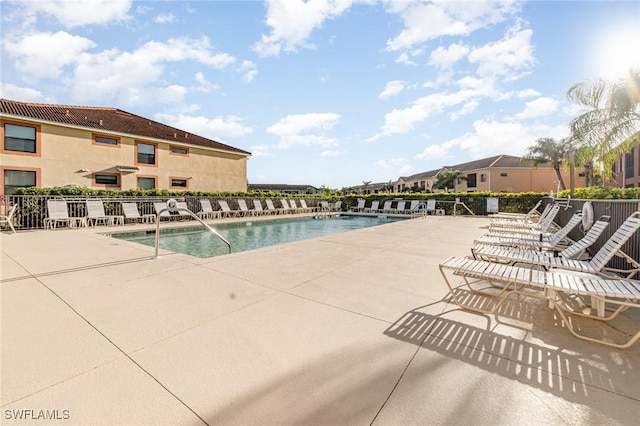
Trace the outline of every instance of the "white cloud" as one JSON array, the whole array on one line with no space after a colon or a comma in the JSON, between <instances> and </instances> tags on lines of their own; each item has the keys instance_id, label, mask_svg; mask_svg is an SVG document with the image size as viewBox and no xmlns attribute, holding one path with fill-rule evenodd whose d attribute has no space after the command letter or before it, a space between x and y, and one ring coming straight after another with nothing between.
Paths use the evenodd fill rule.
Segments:
<instances>
[{"instance_id":1,"label":"white cloud","mask_svg":"<svg viewBox=\"0 0 640 426\"><path fill-rule=\"evenodd\" d=\"M195 116L183 114L173 115L165 113L155 114L155 119L181 129L186 130L198 135L210 138L215 140L222 141L228 138L235 138L247 135L253 132L253 128L242 125L243 118L235 116L220 116L212 118L206 117L201 115Z\"/></svg>"},{"instance_id":2,"label":"white cloud","mask_svg":"<svg viewBox=\"0 0 640 426\"><path fill-rule=\"evenodd\" d=\"M494 78L498 76L517 77L513 73L516 71L522 72L534 65L535 61L531 39L533 31L529 29L522 30L517 26L508 31L508 33L499 41L488 43L481 47L472 49L468 56L469 62L478 64L477 73L480 76L491 76Z\"/></svg>"},{"instance_id":3,"label":"white cloud","mask_svg":"<svg viewBox=\"0 0 640 426\"><path fill-rule=\"evenodd\" d=\"M30 88L20 87L10 83L0 82L0 92L3 98L17 101L28 102L51 103L55 103L55 99L44 95L42 92Z\"/></svg>"},{"instance_id":4,"label":"white cloud","mask_svg":"<svg viewBox=\"0 0 640 426\"><path fill-rule=\"evenodd\" d=\"M97 46L92 40L62 31L54 33L45 32L29 34L18 40L5 40L4 46L10 58L14 59L14 67L22 73L38 78L49 78L54 79L60 76L65 66L75 63L79 57L87 50Z\"/></svg>"},{"instance_id":5,"label":"white cloud","mask_svg":"<svg viewBox=\"0 0 640 426\"><path fill-rule=\"evenodd\" d=\"M433 157L444 158L451 155L451 151L454 147L463 152L470 153L473 158L483 158L497 154L524 155L528 147L535 143L538 138L547 137L561 139L568 136L569 130L567 126L549 126L542 124L527 126L517 122L501 122L490 119L485 119L474 122L473 131L456 138L451 139L441 144L437 144L426 147L422 153L417 154L416 158L424 159Z\"/></svg>"},{"instance_id":6,"label":"white cloud","mask_svg":"<svg viewBox=\"0 0 640 426\"><path fill-rule=\"evenodd\" d=\"M267 145L252 145L254 146L250 146L249 150L254 158L257 157L267 157L272 156L271 151L270 153L271 146Z\"/></svg>"},{"instance_id":7,"label":"white cloud","mask_svg":"<svg viewBox=\"0 0 640 426\"><path fill-rule=\"evenodd\" d=\"M338 150L326 150L319 154L323 157L336 157L342 155L342 152Z\"/></svg>"},{"instance_id":8,"label":"white cloud","mask_svg":"<svg viewBox=\"0 0 640 426\"><path fill-rule=\"evenodd\" d=\"M215 68L222 69L235 62L235 58L225 53L212 53L210 44L207 38L196 40L183 38L169 40L165 43L154 41L149 42L132 52L120 52L114 49L103 51L93 55L85 54L78 56L72 86L72 93L77 100L106 99L118 98L125 104L130 105L136 103L129 100L128 93L133 89L142 91L152 89L154 84L159 81L163 73L165 63L192 60ZM152 96L146 96L146 102L157 103Z\"/></svg>"},{"instance_id":9,"label":"white cloud","mask_svg":"<svg viewBox=\"0 0 640 426\"><path fill-rule=\"evenodd\" d=\"M413 102L411 106L403 109L395 109L385 115L385 121L381 132L366 140L369 141L374 141L379 139L384 136L395 134L404 134L412 130L415 124L423 121L433 114L441 112L446 108L462 103L468 102L471 98L477 95L477 92L472 90L462 90L454 93L438 93L422 97Z\"/></svg>"},{"instance_id":10,"label":"white cloud","mask_svg":"<svg viewBox=\"0 0 640 426\"><path fill-rule=\"evenodd\" d=\"M521 119L526 119L539 117L548 115L553 113L558 110L558 101L552 98L546 97L541 97L531 101L525 103L525 108L520 114L516 114L516 118Z\"/></svg>"},{"instance_id":11,"label":"white cloud","mask_svg":"<svg viewBox=\"0 0 640 426\"><path fill-rule=\"evenodd\" d=\"M280 138L278 148L285 149L295 146L316 146L329 147L338 145L338 141L334 138L327 135L326 132L332 129L335 124L339 121L340 115L333 113L306 113L308 114L289 115L281 119L276 123L268 127L267 132L275 135Z\"/></svg>"},{"instance_id":12,"label":"white cloud","mask_svg":"<svg viewBox=\"0 0 640 426\"><path fill-rule=\"evenodd\" d=\"M320 28L326 19L332 19L341 15L351 6L353 0L312 0L308 1L298 0L267 0L267 13L266 24L271 28L271 32L268 36L263 34L260 40L253 47L254 51L261 56L278 56L282 50L286 52L294 51L300 48L313 48L312 44L307 41L313 30Z\"/></svg>"},{"instance_id":13,"label":"white cloud","mask_svg":"<svg viewBox=\"0 0 640 426\"><path fill-rule=\"evenodd\" d=\"M196 89L198 92L208 93L212 90L219 90L220 86L216 84L212 83L207 80L202 72L196 72L194 78L199 85Z\"/></svg>"},{"instance_id":14,"label":"white cloud","mask_svg":"<svg viewBox=\"0 0 640 426\"><path fill-rule=\"evenodd\" d=\"M519 6L516 1L500 1L480 2L476 1L456 2L436 2L428 3L408 2L404 0L395 0L388 3L387 12L392 13L399 13L404 22L404 28L400 34L387 42L387 50L392 51L405 50L430 40L443 36L467 35L478 29L490 26L503 21L510 15L517 11Z\"/></svg>"},{"instance_id":15,"label":"white cloud","mask_svg":"<svg viewBox=\"0 0 640 426\"><path fill-rule=\"evenodd\" d=\"M248 60L244 60L241 65L239 69L240 72L244 73L244 79L249 82L253 81L257 74L258 74L257 65L253 62Z\"/></svg>"},{"instance_id":16,"label":"white cloud","mask_svg":"<svg viewBox=\"0 0 640 426\"><path fill-rule=\"evenodd\" d=\"M128 13L132 4L132 0L49 0L45 1L27 1L21 2L21 6L25 9L25 14L42 14L53 16L61 24L67 28L100 24L104 25L129 19Z\"/></svg>"},{"instance_id":17,"label":"white cloud","mask_svg":"<svg viewBox=\"0 0 640 426\"><path fill-rule=\"evenodd\" d=\"M390 81L386 83L385 89L378 95L379 99L386 99L390 97L398 95L405 87L406 82L398 80L393 80L395 81Z\"/></svg>"},{"instance_id":18,"label":"white cloud","mask_svg":"<svg viewBox=\"0 0 640 426\"><path fill-rule=\"evenodd\" d=\"M447 48L439 47L431 53L429 64L441 68L450 68L454 64L465 57L470 51L469 47L463 44L460 43L451 45Z\"/></svg>"},{"instance_id":19,"label":"white cloud","mask_svg":"<svg viewBox=\"0 0 640 426\"><path fill-rule=\"evenodd\" d=\"M161 13L154 18L154 22L161 24L170 23L172 23L176 21L176 16L170 13Z\"/></svg>"}]
</instances>

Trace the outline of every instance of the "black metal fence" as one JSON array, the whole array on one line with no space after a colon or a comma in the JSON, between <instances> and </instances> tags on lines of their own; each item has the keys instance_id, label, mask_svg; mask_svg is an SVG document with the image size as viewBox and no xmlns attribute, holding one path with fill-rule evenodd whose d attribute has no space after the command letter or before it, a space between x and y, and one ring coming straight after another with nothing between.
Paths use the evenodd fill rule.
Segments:
<instances>
[{"instance_id":1,"label":"black metal fence","mask_svg":"<svg viewBox=\"0 0 640 426\"><path fill-rule=\"evenodd\" d=\"M590 255L595 254L624 222L633 213L640 210L640 200L590 200L572 199L569 204L569 208L562 208L556 217L555 222L560 226L566 224L574 213L582 210L582 206L588 201L593 205L594 221L604 215L610 216L610 223L606 230L589 250ZM640 263L640 232L636 232L627 242L622 248L622 251ZM628 263L623 259L619 257L614 257L608 265L616 268L625 269L629 267ZM582 238L585 234L581 227L576 227L569 235L570 238L576 241ZM555 200L551 198L545 198L543 201L543 206Z\"/></svg>"}]
</instances>

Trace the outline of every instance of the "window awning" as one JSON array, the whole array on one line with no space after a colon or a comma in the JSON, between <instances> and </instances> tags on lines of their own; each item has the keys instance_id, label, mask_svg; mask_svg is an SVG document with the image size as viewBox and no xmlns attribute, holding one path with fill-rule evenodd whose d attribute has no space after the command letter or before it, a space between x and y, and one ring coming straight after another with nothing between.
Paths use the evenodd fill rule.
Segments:
<instances>
[{"instance_id":1,"label":"window awning","mask_svg":"<svg viewBox=\"0 0 640 426\"><path fill-rule=\"evenodd\" d=\"M136 166L129 166L120 165L116 166L118 171L121 172L135 172L141 170Z\"/></svg>"}]
</instances>

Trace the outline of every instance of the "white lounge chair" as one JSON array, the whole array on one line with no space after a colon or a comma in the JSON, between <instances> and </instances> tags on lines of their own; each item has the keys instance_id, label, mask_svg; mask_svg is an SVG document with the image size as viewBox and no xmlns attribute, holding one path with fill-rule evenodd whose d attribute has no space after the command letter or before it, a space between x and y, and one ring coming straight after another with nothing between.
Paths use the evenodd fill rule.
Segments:
<instances>
[{"instance_id":1,"label":"white lounge chair","mask_svg":"<svg viewBox=\"0 0 640 426\"><path fill-rule=\"evenodd\" d=\"M283 213L295 213L295 212L289 205L287 199L283 198L281 198L280 201Z\"/></svg>"},{"instance_id":2,"label":"white lounge chair","mask_svg":"<svg viewBox=\"0 0 640 426\"><path fill-rule=\"evenodd\" d=\"M503 228L502 232L495 231L491 231L478 239L477 241L485 239L490 241L494 238L511 238L534 239L540 242L554 240L556 245L563 243L567 244L571 241L566 236L576 227L582 222L582 213L578 210L561 229L551 233L523 228L518 228L511 230L507 230L507 228Z\"/></svg>"},{"instance_id":3,"label":"white lounge chair","mask_svg":"<svg viewBox=\"0 0 640 426\"><path fill-rule=\"evenodd\" d=\"M302 199L300 201L301 206L304 210L302 211L307 212L313 212L317 210L318 209L314 207L310 207L306 204L306 200Z\"/></svg>"},{"instance_id":4,"label":"white lounge chair","mask_svg":"<svg viewBox=\"0 0 640 426\"><path fill-rule=\"evenodd\" d=\"M623 343L618 343L608 340L605 333L601 339L584 335L578 327L568 317L573 315L608 321L616 317L622 311L631 307L640 308L640 280L608 278L586 273L576 275L563 270L543 271L465 258L450 257L439 265L440 271L448 288L452 301L463 309L488 314L496 313L512 294L546 300L551 308L556 310L560 316L563 324L574 336L584 340L600 343L611 347L623 349L630 347L640 338L640 330ZM454 276L461 276L469 291L494 297L495 302L490 309L476 303L469 305L451 284L444 270L453 271ZM566 300L577 296L588 298L595 313L582 309L576 310ZM493 286L489 292L472 286L469 278L492 282L500 282L505 285L498 290ZM605 309L606 305L616 307L608 316Z\"/></svg>"},{"instance_id":5,"label":"white lounge chair","mask_svg":"<svg viewBox=\"0 0 640 426\"><path fill-rule=\"evenodd\" d=\"M87 216L87 224L91 226L100 223L107 225L124 224L124 216L120 215L106 215L103 204L102 200L86 200Z\"/></svg>"},{"instance_id":6,"label":"white lounge chair","mask_svg":"<svg viewBox=\"0 0 640 426\"><path fill-rule=\"evenodd\" d=\"M232 210L229 206L226 200L218 200L218 203L221 209L221 216L224 217L237 217L239 213L240 212L236 210Z\"/></svg>"},{"instance_id":7,"label":"white lounge chair","mask_svg":"<svg viewBox=\"0 0 640 426\"><path fill-rule=\"evenodd\" d=\"M271 214L280 214L282 211L282 209L277 209L274 205L272 200L270 199L265 199L265 201L267 208L266 212L267 211Z\"/></svg>"},{"instance_id":8,"label":"white lounge chair","mask_svg":"<svg viewBox=\"0 0 640 426\"><path fill-rule=\"evenodd\" d=\"M406 201L398 201L395 208L392 208L391 211L393 213L401 214L405 213L406 207Z\"/></svg>"},{"instance_id":9,"label":"white lounge chair","mask_svg":"<svg viewBox=\"0 0 640 426\"><path fill-rule=\"evenodd\" d=\"M68 213L67 204L65 200L59 200L49 199L47 202L47 213L48 217L44 219L44 225L45 229L56 229L58 225L64 225L71 227L81 224L86 226L86 218L71 218Z\"/></svg>"},{"instance_id":10,"label":"white lounge chair","mask_svg":"<svg viewBox=\"0 0 640 426\"><path fill-rule=\"evenodd\" d=\"M495 214L490 216L490 220L497 220L501 219L514 220L518 220L527 219L536 216L541 216L537 209L542 205L542 200L539 200L535 205L529 212L525 213L519 213L499 212Z\"/></svg>"},{"instance_id":11,"label":"white lounge chair","mask_svg":"<svg viewBox=\"0 0 640 426\"><path fill-rule=\"evenodd\" d=\"M365 207L366 201L365 199L358 199L357 204L356 206L352 206L350 209L350 211L355 212L359 212L363 211Z\"/></svg>"},{"instance_id":12,"label":"white lounge chair","mask_svg":"<svg viewBox=\"0 0 640 426\"><path fill-rule=\"evenodd\" d=\"M122 207L125 219L125 223L128 220L132 222L149 223L155 223L155 214L143 214L141 215L137 206L137 203L133 202L123 202Z\"/></svg>"},{"instance_id":13,"label":"white lounge chair","mask_svg":"<svg viewBox=\"0 0 640 426\"><path fill-rule=\"evenodd\" d=\"M190 211L186 202L176 202L176 208L181 209L177 211L179 219L192 219L192 216L186 211L184 210L188 210Z\"/></svg>"},{"instance_id":14,"label":"white lounge chair","mask_svg":"<svg viewBox=\"0 0 640 426\"><path fill-rule=\"evenodd\" d=\"M483 236L474 241L474 245L472 248L472 254L476 246L503 246L527 249L545 250L549 251L558 250L565 248L576 254L585 250L596 242L596 241L609 225L609 216L602 216L599 220L594 223L585 236L578 241L567 246L563 240L561 231L551 235L549 238L543 238L542 241L537 237L531 238L513 235L509 234L509 237ZM572 253L572 257L576 257Z\"/></svg>"},{"instance_id":15,"label":"white lounge chair","mask_svg":"<svg viewBox=\"0 0 640 426\"><path fill-rule=\"evenodd\" d=\"M381 210L382 213L391 213L392 208L391 210L392 201L385 201L382 209Z\"/></svg>"},{"instance_id":16,"label":"white lounge chair","mask_svg":"<svg viewBox=\"0 0 640 426\"><path fill-rule=\"evenodd\" d=\"M364 211L367 212L371 213L375 213L379 211L379 201L377 200L374 201L373 200L370 207L365 207Z\"/></svg>"},{"instance_id":17,"label":"white lounge chair","mask_svg":"<svg viewBox=\"0 0 640 426\"><path fill-rule=\"evenodd\" d=\"M257 215L263 215L266 213L271 213L264 210L261 202L259 199L255 199L253 200L254 208L254 214Z\"/></svg>"},{"instance_id":18,"label":"white lounge chair","mask_svg":"<svg viewBox=\"0 0 640 426\"><path fill-rule=\"evenodd\" d=\"M553 228L554 220L560 209L560 205L554 204L545 215L541 216L539 222L521 221L504 221L494 222L490 224L489 229L490 233L496 231L500 232L503 230L507 230L510 232L515 232L531 230L536 231L545 232Z\"/></svg>"},{"instance_id":19,"label":"white lounge chair","mask_svg":"<svg viewBox=\"0 0 640 426\"><path fill-rule=\"evenodd\" d=\"M154 202L153 205L154 205L154 209L156 213L156 217L159 213L159 219L161 220L165 219L167 220L171 220L171 214L168 210L164 211L163 210L167 208L167 206L166 202Z\"/></svg>"},{"instance_id":20,"label":"white lounge chair","mask_svg":"<svg viewBox=\"0 0 640 426\"><path fill-rule=\"evenodd\" d=\"M337 212L342 211L342 201L339 200L334 203L332 207L332 211L336 211Z\"/></svg>"},{"instance_id":21,"label":"white lounge chair","mask_svg":"<svg viewBox=\"0 0 640 426\"><path fill-rule=\"evenodd\" d=\"M201 206L201 210L195 214L202 219L212 219L220 217L220 211L214 211L212 207L209 199L200 199L199 201Z\"/></svg>"},{"instance_id":22,"label":"white lounge chair","mask_svg":"<svg viewBox=\"0 0 640 426\"><path fill-rule=\"evenodd\" d=\"M560 257L549 256L542 253L525 250L505 250L498 254L499 250L494 252L491 256L485 254L484 258L493 258L512 263L522 263L545 269L560 269L609 276L613 274L624 274L625 278L631 278L640 272L640 264L621 250L622 246L640 229L640 210L633 214L623 223L590 260L577 260ZM615 255L624 258L631 267L627 269L613 268L606 266ZM474 250L474 256L480 256L480 250Z\"/></svg>"},{"instance_id":23,"label":"white lounge chair","mask_svg":"<svg viewBox=\"0 0 640 426\"><path fill-rule=\"evenodd\" d=\"M430 199L426 201L426 206L425 210L427 211L427 214L435 214L436 210L436 200L434 199Z\"/></svg>"},{"instance_id":24,"label":"white lounge chair","mask_svg":"<svg viewBox=\"0 0 640 426\"><path fill-rule=\"evenodd\" d=\"M243 216L253 216L255 212L254 211L249 209L244 199L238 199L237 202L240 209L240 215Z\"/></svg>"},{"instance_id":25,"label":"white lounge chair","mask_svg":"<svg viewBox=\"0 0 640 426\"><path fill-rule=\"evenodd\" d=\"M0 225L2 224L6 224L11 229L13 233L16 233L15 226L14 228L13 222L13 218L17 210L18 206L16 202L10 209L8 214L6 215L0 215Z\"/></svg>"},{"instance_id":26,"label":"white lounge chair","mask_svg":"<svg viewBox=\"0 0 640 426\"><path fill-rule=\"evenodd\" d=\"M305 210L300 207L298 207L295 200L294 199L290 199L292 200L289 200L289 204L294 213L301 213Z\"/></svg>"}]
</instances>

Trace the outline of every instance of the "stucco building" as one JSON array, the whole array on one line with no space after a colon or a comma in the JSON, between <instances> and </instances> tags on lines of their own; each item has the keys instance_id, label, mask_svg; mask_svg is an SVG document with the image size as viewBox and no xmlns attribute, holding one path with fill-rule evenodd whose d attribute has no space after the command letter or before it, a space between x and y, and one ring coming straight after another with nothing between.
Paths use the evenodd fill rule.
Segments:
<instances>
[{"instance_id":1,"label":"stucco building","mask_svg":"<svg viewBox=\"0 0 640 426\"><path fill-rule=\"evenodd\" d=\"M418 188L423 191L432 191L433 185L444 170L458 171L460 174L451 191L456 192L477 192L481 191L502 192L545 192L556 191L558 187L558 179L555 171L550 164L539 165L535 167L531 161L516 156L504 155L499 155L445 167L439 169L399 178L394 187L399 193L405 189ZM574 176L575 187L585 187L585 177L581 169L576 169ZM568 189L570 182L570 176L568 168L562 168L561 173L565 184Z\"/></svg>"},{"instance_id":2,"label":"stucco building","mask_svg":"<svg viewBox=\"0 0 640 426\"><path fill-rule=\"evenodd\" d=\"M613 167L613 171L615 175L617 187L626 188L640 187L640 142L639 144L634 145L630 151L616 160Z\"/></svg>"},{"instance_id":3,"label":"stucco building","mask_svg":"<svg viewBox=\"0 0 640 426\"><path fill-rule=\"evenodd\" d=\"M52 187L69 185L96 188L133 189L137 188L206 191L247 191L247 161L251 154L246 151L147 119L115 108L90 107L26 103L0 99L0 122L1 154L0 193L7 195L22 186Z\"/></svg>"}]
</instances>

